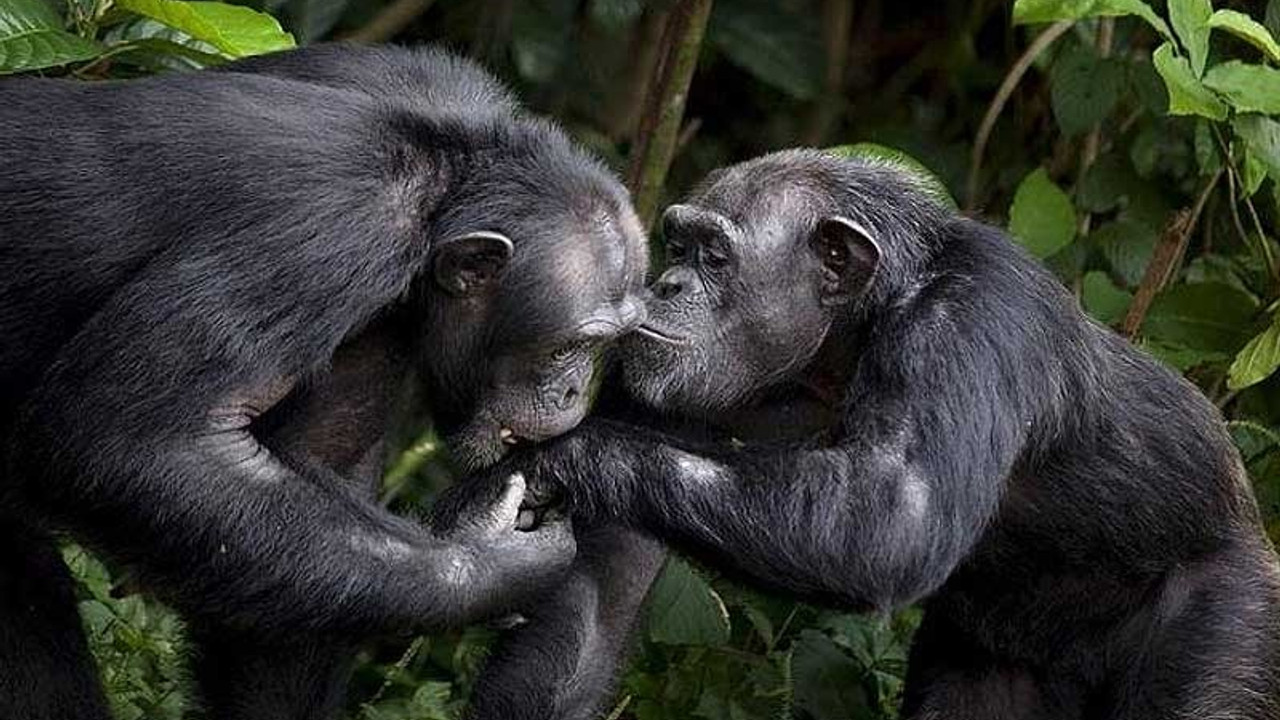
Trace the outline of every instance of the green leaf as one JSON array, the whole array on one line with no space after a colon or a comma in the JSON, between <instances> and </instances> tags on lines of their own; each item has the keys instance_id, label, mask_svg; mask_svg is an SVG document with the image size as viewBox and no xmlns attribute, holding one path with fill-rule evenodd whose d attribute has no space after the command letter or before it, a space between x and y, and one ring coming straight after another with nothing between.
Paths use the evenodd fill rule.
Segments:
<instances>
[{"instance_id":1,"label":"green leaf","mask_svg":"<svg viewBox=\"0 0 1280 720\"><path fill-rule=\"evenodd\" d=\"M103 51L99 44L65 31L61 20L46 0L4 0L0 5L0 74L20 72L64 65L97 57Z\"/></svg>"},{"instance_id":2,"label":"green leaf","mask_svg":"<svg viewBox=\"0 0 1280 720\"><path fill-rule=\"evenodd\" d=\"M891 147L869 142L863 142L830 148L826 151L845 157L876 161L892 165L912 176L918 181L920 191L952 209L957 209L957 204L946 186L939 177L920 161L906 153Z\"/></svg>"},{"instance_id":3,"label":"green leaf","mask_svg":"<svg viewBox=\"0 0 1280 720\"><path fill-rule=\"evenodd\" d=\"M1098 57L1091 48L1077 45L1066 52L1054 62L1050 74L1052 107L1058 123L1064 134L1073 135L1087 131L1107 117L1116 105L1124 79L1123 68L1114 62Z\"/></svg>"},{"instance_id":4,"label":"green leaf","mask_svg":"<svg viewBox=\"0 0 1280 720\"><path fill-rule=\"evenodd\" d=\"M453 717L449 707L449 702L452 689L452 683L437 681L429 681L421 684L413 694L410 704L413 712L412 717L416 720L449 720Z\"/></svg>"},{"instance_id":5,"label":"green leaf","mask_svg":"<svg viewBox=\"0 0 1280 720\"><path fill-rule=\"evenodd\" d=\"M862 673L860 665L845 653L829 638L816 630L806 629L801 632L793 647L791 662L791 670L795 686L795 705L805 716L820 720L847 720L851 718L871 717L873 706L864 688L856 681Z\"/></svg>"},{"instance_id":6,"label":"green leaf","mask_svg":"<svg viewBox=\"0 0 1280 720\"><path fill-rule=\"evenodd\" d=\"M1245 149L1239 163L1242 193L1246 197L1252 197L1261 186L1267 175L1267 168L1263 161L1253 153Z\"/></svg>"},{"instance_id":7,"label":"green leaf","mask_svg":"<svg viewBox=\"0 0 1280 720\"><path fill-rule=\"evenodd\" d=\"M1172 43L1163 43L1153 54L1153 64L1163 80L1169 95L1169 113L1176 115L1198 115L1221 121L1227 117L1227 107L1202 84L1193 73L1187 60L1175 55Z\"/></svg>"},{"instance_id":8,"label":"green leaf","mask_svg":"<svg viewBox=\"0 0 1280 720\"><path fill-rule=\"evenodd\" d=\"M673 556L669 558L663 571L655 583L650 595L648 619L648 634L652 641L667 644L717 646L728 642L730 629L728 612L719 595L684 561Z\"/></svg>"},{"instance_id":9,"label":"green leaf","mask_svg":"<svg viewBox=\"0 0 1280 720\"><path fill-rule=\"evenodd\" d=\"M1238 61L1232 61L1216 65L1208 70L1204 78L1204 85L1222 94L1235 108L1238 112L1259 112L1269 114L1280 114L1280 70L1256 64L1249 64Z\"/></svg>"},{"instance_id":10,"label":"green leaf","mask_svg":"<svg viewBox=\"0 0 1280 720\"><path fill-rule=\"evenodd\" d=\"M1111 17L1135 15L1143 19L1167 39L1172 38L1168 25L1145 3L1140 0L1016 0L1013 9L1013 23L1018 24L1041 23L1062 20L1076 20L1093 17Z\"/></svg>"},{"instance_id":11,"label":"green leaf","mask_svg":"<svg viewBox=\"0 0 1280 720\"><path fill-rule=\"evenodd\" d=\"M207 43L192 38L181 31L148 18L138 16L129 21L114 25L102 35L102 40L112 46L114 59L119 62L133 63L154 71L169 69L197 69L226 63L227 59L215 48Z\"/></svg>"},{"instance_id":12,"label":"green leaf","mask_svg":"<svg viewBox=\"0 0 1280 720\"><path fill-rule=\"evenodd\" d=\"M552 81L570 56L573 43L572 35L574 5L565 3L523 2L515 5L513 25L520 30L512 37L511 50L517 69L522 77L536 83L546 83Z\"/></svg>"},{"instance_id":13,"label":"green leaf","mask_svg":"<svg viewBox=\"0 0 1280 720\"><path fill-rule=\"evenodd\" d=\"M1232 10L1217 10L1208 20L1209 27L1224 30L1247 42L1262 51L1272 62L1280 62L1280 46L1267 28L1244 13Z\"/></svg>"},{"instance_id":14,"label":"green leaf","mask_svg":"<svg viewBox=\"0 0 1280 720\"><path fill-rule=\"evenodd\" d=\"M1249 340L1257 304L1253 297L1233 286L1217 283L1186 283L1176 285L1162 293L1154 301L1143 324L1143 334L1151 340L1161 344L1203 352L1235 353Z\"/></svg>"},{"instance_id":15,"label":"green leaf","mask_svg":"<svg viewBox=\"0 0 1280 720\"><path fill-rule=\"evenodd\" d=\"M1193 142L1197 166L1202 177L1211 176L1222 168L1222 158L1217 144L1214 139L1211 124L1205 120L1201 119L1196 122Z\"/></svg>"},{"instance_id":16,"label":"green leaf","mask_svg":"<svg viewBox=\"0 0 1280 720\"><path fill-rule=\"evenodd\" d=\"M1213 12L1210 0L1169 0L1168 7L1171 22L1190 58L1190 67L1196 78L1203 74L1208 55L1210 30L1208 22Z\"/></svg>"},{"instance_id":17,"label":"green leaf","mask_svg":"<svg viewBox=\"0 0 1280 720\"><path fill-rule=\"evenodd\" d=\"M1117 287L1102 271L1091 271L1082 277L1082 304L1090 316L1105 324L1115 324L1123 318L1132 300L1132 294Z\"/></svg>"},{"instance_id":18,"label":"green leaf","mask_svg":"<svg viewBox=\"0 0 1280 720\"><path fill-rule=\"evenodd\" d=\"M1046 258L1069 244L1076 234L1076 216L1069 197L1050 180L1046 171L1041 167L1029 174L1020 184L1015 194L1010 211L1009 231L1037 258Z\"/></svg>"},{"instance_id":19,"label":"green leaf","mask_svg":"<svg viewBox=\"0 0 1280 720\"><path fill-rule=\"evenodd\" d=\"M788 9L789 5L763 0L726 0L715 3L708 29L708 41L732 62L766 83L799 100L812 100L821 92L824 69L824 58L818 27L812 16Z\"/></svg>"},{"instance_id":20,"label":"green leaf","mask_svg":"<svg viewBox=\"0 0 1280 720\"><path fill-rule=\"evenodd\" d=\"M1280 186L1280 122L1261 115L1247 114L1235 116L1232 125L1235 135L1245 143L1248 153L1265 167L1268 174Z\"/></svg>"},{"instance_id":21,"label":"green leaf","mask_svg":"<svg viewBox=\"0 0 1280 720\"><path fill-rule=\"evenodd\" d=\"M1142 280L1158 239L1158 234L1156 230L1142 223L1126 218L1119 219L1100 225L1089 236L1090 243L1102 253L1113 273L1129 288L1136 287Z\"/></svg>"},{"instance_id":22,"label":"green leaf","mask_svg":"<svg viewBox=\"0 0 1280 720\"><path fill-rule=\"evenodd\" d=\"M206 42L228 56L234 58L266 53L292 48L295 44L293 36L283 31L277 21L269 15L244 7L215 2L172 0L115 0L116 7L148 17L181 31L195 39Z\"/></svg>"},{"instance_id":23,"label":"green leaf","mask_svg":"<svg viewBox=\"0 0 1280 720\"><path fill-rule=\"evenodd\" d=\"M1277 316L1268 328L1250 340L1239 352L1230 366L1227 385L1231 390L1239 390L1264 380L1280 368L1280 316Z\"/></svg>"}]
</instances>

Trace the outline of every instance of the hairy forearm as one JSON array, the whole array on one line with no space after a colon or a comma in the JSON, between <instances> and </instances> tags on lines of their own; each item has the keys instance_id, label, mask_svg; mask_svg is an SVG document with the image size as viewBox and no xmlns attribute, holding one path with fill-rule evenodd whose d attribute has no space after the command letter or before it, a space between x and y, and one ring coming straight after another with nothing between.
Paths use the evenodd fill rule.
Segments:
<instances>
[{"instance_id":1,"label":"hairy forearm","mask_svg":"<svg viewBox=\"0 0 1280 720\"><path fill-rule=\"evenodd\" d=\"M140 580L186 612L260 630L303 628L358 633L433 627L456 623L475 604L469 585L479 584L485 570L465 546L450 542L353 495L347 482L323 468L281 463L264 448L244 446L237 437L216 433L176 433L143 441L142 452L124 453L109 428L91 436L54 419L29 429L16 458L42 490L26 497L46 503L45 513L59 518L80 536L136 569Z\"/></svg>"},{"instance_id":2,"label":"hairy forearm","mask_svg":"<svg viewBox=\"0 0 1280 720\"><path fill-rule=\"evenodd\" d=\"M539 459L539 473L565 484L576 514L627 522L712 565L768 585L817 599L861 606L889 606L916 599L936 587L975 542L998 498L989 473L956 469L954 480L909 463L907 454L882 445L870 447L853 444L824 448L735 449L729 446L694 445L620 424L596 421ZM967 486L969 502L960 501Z\"/></svg>"}]
</instances>

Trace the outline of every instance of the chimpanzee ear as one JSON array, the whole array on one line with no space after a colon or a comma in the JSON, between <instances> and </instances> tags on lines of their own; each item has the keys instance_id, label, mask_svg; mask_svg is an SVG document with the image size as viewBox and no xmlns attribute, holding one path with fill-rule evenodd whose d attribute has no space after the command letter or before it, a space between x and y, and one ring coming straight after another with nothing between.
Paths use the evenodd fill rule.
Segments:
<instances>
[{"instance_id":1,"label":"chimpanzee ear","mask_svg":"<svg viewBox=\"0 0 1280 720\"><path fill-rule=\"evenodd\" d=\"M820 221L810 240L810 246L822 264L822 280L821 295L823 306L833 306L846 304L860 297L871 283L877 269L881 255L878 244L866 228L851 219L841 216L830 216Z\"/></svg>"},{"instance_id":2,"label":"chimpanzee ear","mask_svg":"<svg viewBox=\"0 0 1280 720\"><path fill-rule=\"evenodd\" d=\"M435 281L448 293L457 296L475 295L487 291L500 279L512 256L514 248L512 241L502 234L488 231L477 231L446 240L436 252L433 265Z\"/></svg>"}]
</instances>

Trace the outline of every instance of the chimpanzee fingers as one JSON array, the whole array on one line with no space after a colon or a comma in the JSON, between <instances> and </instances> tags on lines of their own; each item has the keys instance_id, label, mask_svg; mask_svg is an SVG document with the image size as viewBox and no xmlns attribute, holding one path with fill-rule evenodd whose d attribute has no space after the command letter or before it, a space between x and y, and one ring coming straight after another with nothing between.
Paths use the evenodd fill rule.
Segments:
<instances>
[{"instance_id":1,"label":"chimpanzee fingers","mask_svg":"<svg viewBox=\"0 0 1280 720\"><path fill-rule=\"evenodd\" d=\"M510 509L503 510L503 502L509 503L512 490L506 478L491 475L459 483L445 490L432 506L427 523L438 534L445 535L472 532L497 525L497 516L505 512L510 514ZM514 516L511 521L514 526ZM519 496L523 496L522 489Z\"/></svg>"},{"instance_id":2,"label":"chimpanzee fingers","mask_svg":"<svg viewBox=\"0 0 1280 720\"><path fill-rule=\"evenodd\" d=\"M524 476L520 473L513 473L505 479L501 495L498 501L493 507L489 527L500 531L517 526L521 509L526 493L526 484Z\"/></svg>"}]
</instances>

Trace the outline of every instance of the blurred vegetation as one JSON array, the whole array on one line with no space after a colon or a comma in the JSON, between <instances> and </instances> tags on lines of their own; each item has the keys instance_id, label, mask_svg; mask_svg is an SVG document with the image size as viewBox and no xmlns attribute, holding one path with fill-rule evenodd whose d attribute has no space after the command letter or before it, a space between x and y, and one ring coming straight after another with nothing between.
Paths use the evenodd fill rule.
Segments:
<instances>
[{"instance_id":1,"label":"blurred vegetation","mask_svg":"<svg viewBox=\"0 0 1280 720\"><path fill-rule=\"evenodd\" d=\"M321 39L442 43L483 62L514 86L531 107L554 116L640 188L649 183L653 207L673 199L713 168L781 147L864 144L854 152L899 152L934 176L964 210L1006 226L1077 293L1085 309L1185 374L1222 409L1249 469L1273 537L1280 537L1280 257L1276 228L1280 202L1280 2L1065 0L897 2L858 0L249 0L237 6L176 0L0 0L0 70L99 79L195 68ZM856 616L757 594L674 559L655 589L637 653L611 719L893 718L916 610L888 617ZM179 718L182 696L180 627L164 608L134 596L119 599L121 583L85 552L70 546L66 554L83 585L83 616L120 718ZM392 720L456 718L492 634L482 628L374 647L361 659L351 691L351 717ZM443 450L428 432L408 439L387 477L386 502L397 507L421 504L453 477ZM678 95L684 112L645 112Z\"/></svg>"}]
</instances>

